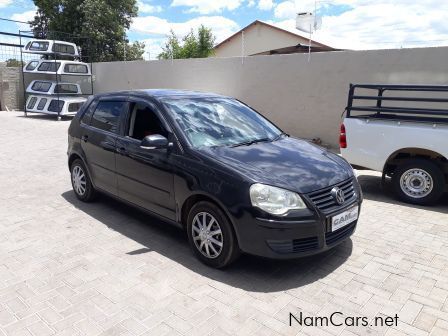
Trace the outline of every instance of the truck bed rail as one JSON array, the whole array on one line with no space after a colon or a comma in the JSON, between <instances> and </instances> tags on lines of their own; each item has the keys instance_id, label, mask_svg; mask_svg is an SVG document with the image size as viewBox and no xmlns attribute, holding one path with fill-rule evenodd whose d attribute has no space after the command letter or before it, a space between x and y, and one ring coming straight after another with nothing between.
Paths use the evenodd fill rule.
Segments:
<instances>
[{"instance_id":1,"label":"truck bed rail","mask_svg":"<svg viewBox=\"0 0 448 336\"><path fill-rule=\"evenodd\" d=\"M350 84L348 99L346 110L348 118L363 118L393 119L428 122L448 122L448 86L444 85L412 85ZM369 102L373 102L373 105L368 105ZM390 91L392 95L386 95Z\"/></svg>"}]
</instances>

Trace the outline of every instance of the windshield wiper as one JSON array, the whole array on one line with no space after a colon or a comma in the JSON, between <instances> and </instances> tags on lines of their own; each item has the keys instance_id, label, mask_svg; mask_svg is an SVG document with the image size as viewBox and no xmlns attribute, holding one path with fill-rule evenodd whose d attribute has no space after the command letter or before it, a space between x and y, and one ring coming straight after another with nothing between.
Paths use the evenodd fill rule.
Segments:
<instances>
[{"instance_id":1,"label":"windshield wiper","mask_svg":"<svg viewBox=\"0 0 448 336\"><path fill-rule=\"evenodd\" d=\"M268 142L272 140L269 138L259 138L261 139L257 139L244 142L231 145L231 147L232 147L245 146L243 145L249 146L256 143L263 142Z\"/></svg>"},{"instance_id":2,"label":"windshield wiper","mask_svg":"<svg viewBox=\"0 0 448 336\"><path fill-rule=\"evenodd\" d=\"M288 136L290 135L284 132L282 132L278 134L278 135L269 141L273 142L278 140L283 136L289 137Z\"/></svg>"}]
</instances>

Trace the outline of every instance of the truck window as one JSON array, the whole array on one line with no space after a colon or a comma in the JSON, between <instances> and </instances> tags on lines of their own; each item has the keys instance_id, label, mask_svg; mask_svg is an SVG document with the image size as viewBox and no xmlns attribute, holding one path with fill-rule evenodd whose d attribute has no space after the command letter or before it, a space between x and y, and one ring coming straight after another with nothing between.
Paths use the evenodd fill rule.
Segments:
<instances>
[{"instance_id":1,"label":"truck window","mask_svg":"<svg viewBox=\"0 0 448 336\"><path fill-rule=\"evenodd\" d=\"M79 87L75 84L57 84L54 89L54 93L67 94L77 94L79 93L78 88Z\"/></svg>"},{"instance_id":2,"label":"truck window","mask_svg":"<svg viewBox=\"0 0 448 336\"><path fill-rule=\"evenodd\" d=\"M88 68L86 65L80 64L66 64L64 67L64 72L67 73L74 73L87 74L88 72Z\"/></svg>"},{"instance_id":3,"label":"truck window","mask_svg":"<svg viewBox=\"0 0 448 336\"><path fill-rule=\"evenodd\" d=\"M34 91L43 92L47 92L49 91L52 84L51 82L36 81L32 86L31 90L32 89Z\"/></svg>"},{"instance_id":4,"label":"truck window","mask_svg":"<svg viewBox=\"0 0 448 336\"><path fill-rule=\"evenodd\" d=\"M47 51L49 44L48 42L44 41L32 41L27 44L27 49L33 51Z\"/></svg>"},{"instance_id":5,"label":"truck window","mask_svg":"<svg viewBox=\"0 0 448 336\"><path fill-rule=\"evenodd\" d=\"M37 66L39 62L40 61L31 61L27 64L26 69L26 70L31 71L33 71Z\"/></svg>"},{"instance_id":6,"label":"truck window","mask_svg":"<svg viewBox=\"0 0 448 336\"><path fill-rule=\"evenodd\" d=\"M39 66L37 70L40 71L52 72L56 72L59 68L60 66L60 62L49 61L47 62L42 62Z\"/></svg>"},{"instance_id":7,"label":"truck window","mask_svg":"<svg viewBox=\"0 0 448 336\"><path fill-rule=\"evenodd\" d=\"M37 107L38 110L43 110L47 102L47 99L45 98L41 98Z\"/></svg>"},{"instance_id":8,"label":"truck window","mask_svg":"<svg viewBox=\"0 0 448 336\"><path fill-rule=\"evenodd\" d=\"M67 44L55 43L52 48L52 51L58 53L63 53L73 55L75 54L75 50L74 46Z\"/></svg>"}]
</instances>

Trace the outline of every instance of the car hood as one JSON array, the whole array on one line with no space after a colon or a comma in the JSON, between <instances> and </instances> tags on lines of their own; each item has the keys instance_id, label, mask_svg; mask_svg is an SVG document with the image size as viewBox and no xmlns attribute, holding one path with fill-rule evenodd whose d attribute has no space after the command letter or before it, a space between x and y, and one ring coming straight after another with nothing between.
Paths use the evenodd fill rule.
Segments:
<instances>
[{"instance_id":1,"label":"car hood","mask_svg":"<svg viewBox=\"0 0 448 336\"><path fill-rule=\"evenodd\" d=\"M262 142L246 146L230 147L217 147L200 149L199 152L213 160L219 162L225 167L230 168L256 182L269 184L302 193L307 193L324 188L345 180L353 176L352 170L347 162L340 157L306 141L293 138L286 137L273 142Z\"/></svg>"}]
</instances>

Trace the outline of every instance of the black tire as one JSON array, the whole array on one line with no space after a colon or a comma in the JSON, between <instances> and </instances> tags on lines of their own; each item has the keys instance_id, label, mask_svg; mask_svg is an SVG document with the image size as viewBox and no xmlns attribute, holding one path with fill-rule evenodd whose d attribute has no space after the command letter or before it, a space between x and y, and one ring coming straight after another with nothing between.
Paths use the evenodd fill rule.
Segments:
<instances>
[{"instance_id":1,"label":"black tire","mask_svg":"<svg viewBox=\"0 0 448 336\"><path fill-rule=\"evenodd\" d=\"M71 181L74 193L78 199L84 202L90 202L94 200L96 196L96 191L92 185L90 177L86 168L84 164L80 159L77 159L72 162L70 169L71 175ZM80 171L84 174L84 192L82 192L76 187L74 175Z\"/></svg>"},{"instance_id":2,"label":"black tire","mask_svg":"<svg viewBox=\"0 0 448 336\"><path fill-rule=\"evenodd\" d=\"M394 172L392 178L392 182L394 190L399 199L408 203L420 205L430 205L435 203L442 195L444 191L446 182L442 170L434 163L428 160L422 159L411 159L398 166ZM414 193L404 185L407 184L402 180L409 180L405 177L410 175L409 174L420 177L421 179L429 181L428 188L423 190L421 193L416 192ZM416 181L419 186L420 184L417 177ZM411 171L415 169L415 173Z\"/></svg>"},{"instance_id":3,"label":"black tire","mask_svg":"<svg viewBox=\"0 0 448 336\"><path fill-rule=\"evenodd\" d=\"M227 266L237 259L240 253L240 250L231 224L226 216L221 209L212 203L203 201L201 201L194 205L190 211L187 220L187 230L189 242L192 249L196 256L206 265L216 268L222 268ZM217 232L219 227L221 234L211 236L215 241L222 242L221 250L219 251L219 246L210 241L209 243L205 242L201 253L200 245L203 241L197 236L194 239L193 232L197 235L201 235L197 232L199 222L193 223L195 219L203 218L205 212L206 216L206 221L209 225L212 218L216 219L210 232ZM207 251L206 248L213 254L212 247L219 253L211 257L206 256ZM213 245L209 248L204 245L207 245ZM196 231L192 228L195 224Z\"/></svg>"}]
</instances>

